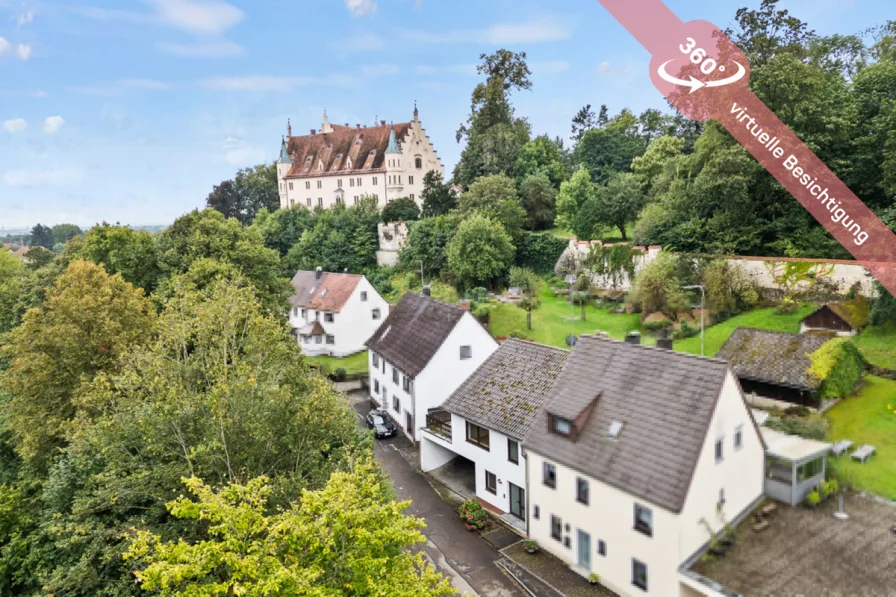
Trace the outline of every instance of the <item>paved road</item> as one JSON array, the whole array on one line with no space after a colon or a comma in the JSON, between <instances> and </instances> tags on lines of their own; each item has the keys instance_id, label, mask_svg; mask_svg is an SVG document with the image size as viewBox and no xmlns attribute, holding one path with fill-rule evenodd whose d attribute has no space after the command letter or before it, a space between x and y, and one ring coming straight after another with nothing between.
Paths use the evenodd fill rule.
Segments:
<instances>
[{"instance_id":1,"label":"paved road","mask_svg":"<svg viewBox=\"0 0 896 597\"><path fill-rule=\"evenodd\" d=\"M399 447L406 448L411 444L403 437L386 440L376 440L375 445L375 456L394 484L399 500L412 500L408 512L425 520L427 528L423 531L429 542L424 549L439 569L448 575L461 593L477 594L483 597L528 597L528 595L498 569L494 562L503 558L500 554L476 534L466 531L451 505L445 503L429 484L421 473L414 469L399 451ZM370 408L366 402L355 404L356 411L363 417Z\"/></svg>"}]
</instances>

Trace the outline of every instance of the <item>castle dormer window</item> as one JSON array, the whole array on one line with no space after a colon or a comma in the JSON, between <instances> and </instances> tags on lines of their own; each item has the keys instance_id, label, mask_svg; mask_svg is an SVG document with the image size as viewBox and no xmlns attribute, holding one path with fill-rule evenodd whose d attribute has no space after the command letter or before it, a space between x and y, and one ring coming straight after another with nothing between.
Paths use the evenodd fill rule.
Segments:
<instances>
[{"instance_id":1,"label":"castle dormer window","mask_svg":"<svg viewBox=\"0 0 896 597\"><path fill-rule=\"evenodd\" d=\"M375 156L376 152L375 150L371 150L369 153L370 156Z\"/></svg>"},{"instance_id":2,"label":"castle dormer window","mask_svg":"<svg viewBox=\"0 0 896 597\"><path fill-rule=\"evenodd\" d=\"M336 159L339 160L341 160L344 154L340 153L336 155Z\"/></svg>"},{"instance_id":3,"label":"castle dormer window","mask_svg":"<svg viewBox=\"0 0 896 597\"><path fill-rule=\"evenodd\" d=\"M311 162L313 158L311 157L313 156L308 156L305 161L307 162Z\"/></svg>"}]
</instances>

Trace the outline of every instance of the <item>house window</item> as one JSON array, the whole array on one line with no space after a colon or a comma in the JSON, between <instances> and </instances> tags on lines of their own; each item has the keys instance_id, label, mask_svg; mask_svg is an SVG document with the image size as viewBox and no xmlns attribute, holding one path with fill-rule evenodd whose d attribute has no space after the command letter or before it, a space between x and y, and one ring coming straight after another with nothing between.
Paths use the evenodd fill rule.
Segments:
<instances>
[{"instance_id":1,"label":"house window","mask_svg":"<svg viewBox=\"0 0 896 597\"><path fill-rule=\"evenodd\" d=\"M402 380L402 386L404 391L410 393L411 391L412 385L412 381L409 377L405 375Z\"/></svg>"},{"instance_id":2,"label":"house window","mask_svg":"<svg viewBox=\"0 0 896 597\"><path fill-rule=\"evenodd\" d=\"M634 529L639 532L652 537L652 511L648 508L635 504L634 509Z\"/></svg>"},{"instance_id":3,"label":"house window","mask_svg":"<svg viewBox=\"0 0 896 597\"><path fill-rule=\"evenodd\" d=\"M400 413L400 401L398 397L394 395L393 396L393 409L396 413Z\"/></svg>"},{"instance_id":4,"label":"house window","mask_svg":"<svg viewBox=\"0 0 896 597\"><path fill-rule=\"evenodd\" d=\"M741 449L743 444L743 426L739 425L735 430L734 439L734 446L736 450Z\"/></svg>"},{"instance_id":5,"label":"house window","mask_svg":"<svg viewBox=\"0 0 896 597\"><path fill-rule=\"evenodd\" d=\"M315 338L315 344L321 344L323 339L321 335L317 335L313 337Z\"/></svg>"},{"instance_id":6,"label":"house window","mask_svg":"<svg viewBox=\"0 0 896 597\"><path fill-rule=\"evenodd\" d=\"M317 181L317 188L320 189L322 188L322 181Z\"/></svg>"},{"instance_id":7,"label":"house window","mask_svg":"<svg viewBox=\"0 0 896 597\"><path fill-rule=\"evenodd\" d=\"M648 591L648 573L646 564L636 559L632 559L632 584L644 591Z\"/></svg>"},{"instance_id":8,"label":"house window","mask_svg":"<svg viewBox=\"0 0 896 597\"><path fill-rule=\"evenodd\" d=\"M306 319L307 319L307 311L306 309L302 309L301 312L301 316Z\"/></svg>"},{"instance_id":9,"label":"house window","mask_svg":"<svg viewBox=\"0 0 896 597\"><path fill-rule=\"evenodd\" d=\"M533 508L533 519L538 520L540 517L540 508L538 505L534 505Z\"/></svg>"},{"instance_id":10,"label":"house window","mask_svg":"<svg viewBox=\"0 0 896 597\"><path fill-rule=\"evenodd\" d=\"M312 200L311 198L307 198L307 207L310 208L312 207Z\"/></svg>"},{"instance_id":11,"label":"house window","mask_svg":"<svg viewBox=\"0 0 896 597\"><path fill-rule=\"evenodd\" d=\"M485 474L485 489L491 493L496 494L496 474L486 471Z\"/></svg>"},{"instance_id":12,"label":"house window","mask_svg":"<svg viewBox=\"0 0 896 597\"><path fill-rule=\"evenodd\" d=\"M311 186L310 181L306 181L306 190L310 190Z\"/></svg>"},{"instance_id":13,"label":"house window","mask_svg":"<svg viewBox=\"0 0 896 597\"><path fill-rule=\"evenodd\" d=\"M508 461L515 464L519 464L519 445L516 441L508 439Z\"/></svg>"},{"instance_id":14,"label":"house window","mask_svg":"<svg viewBox=\"0 0 896 597\"><path fill-rule=\"evenodd\" d=\"M380 314L380 309L378 308L374 308L376 309L372 309L372 319L375 320L379 320L381 315Z\"/></svg>"},{"instance_id":15,"label":"house window","mask_svg":"<svg viewBox=\"0 0 896 597\"><path fill-rule=\"evenodd\" d=\"M362 302L366 302L367 300L367 293L366 291L362 291L360 294L360 299Z\"/></svg>"},{"instance_id":16,"label":"house window","mask_svg":"<svg viewBox=\"0 0 896 597\"><path fill-rule=\"evenodd\" d=\"M723 461L723 453L724 439L725 438L721 437L716 440L715 445L715 458L717 463Z\"/></svg>"},{"instance_id":17,"label":"house window","mask_svg":"<svg viewBox=\"0 0 896 597\"><path fill-rule=\"evenodd\" d=\"M392 378L394 383L397 384L399 383L399 371L393 366L392 372L393 372Z\"/></svg>"},{"instance_id":18,"label":"house window","mask_svg":"<svg viewBox=\"0 0 896 597\"><path fill-rule=\"evenodd\" d=\"M323 207L323 198L318 197L318 205L319 207Z\"/></svg>"},{"instance_id":19,"label":"house window","mask_svg":"<svg viewBox=\"0 0 896 597\"><path fill-rule=\"evenodd\" d=\"M337 179L337 187L341 188L343 185L342 186L343 180L341 179Z\"/></svg>"},{"instance_id":20,"label":"house window","mask_svg":"<svg viewBox=\"0 0 896 597\"><path fill-rule=\"evenodd\" d=\"M330 323L334 322L334 314L332 313L325 313L324 316L324 321Z\"/></svg>"},{"instance_id":21,"label":"house window","mask_svg":"<svg viewBox=\"0 0 896 597\"><path fill-rule=\"evenodd\" d=\"M543 484L547 486L552 488L556 488L556 468L553 464L545 462L543 465Z\"/></svg>"},{"instance_id":22,"label":"house window","mask_svg":"<svg viewBox=\"0 0 896 597\"><path fill-rule=\"evenodd\" d=\"M341 205L343 202L342 197L341 195L337 195L336 199L336 203L337 205Z\"/></svg>"},{"instance_id":23,"label":"house window","mask_svg":"<svg viewBox=\"0 0 896 597\"><path fill-rule=\"evenodd\" d=\"M335 339L333 335L327 335L326 338L326 344L332 345L335 344Z\"/></svg>"},{"instance_id":24,"label":"house window","mask_svg":"<svg viewBox=\"0 0 896 597\"><path fill-rule=\"evenodd\" d=\"M466 438L467 442L471 443L487 451L490 451L490 441L489 430L478 426L472 423L468 422L466 424Z\"/></svg>"},{"instance_id":25,"label":"house window","mask_svg":"<svg viewBox=\"0 0 896 597\"><path fill-rule=\"evenodd\" d=\"M589 485L588 481L582 478L577 478L576 491L576 500L580 503L587 505L589 504Z\"/></svg>"},{"instance_id":26,"label":"house window","mask_svg":"<svg viewBox=\"0 0 896 597\"><path fill-rule=\"evenodd\" d=\"M288 184L289 188L289 190L293 190L293 182L289 182Z\"/></svg>"},{"instance_id":27,"label":"house window","mask_svg":"<svg viewBox=\"0 0 896 597\"><path fill-rule=\"evenodd\" d=\"M598 540L597 547L597 554L605 557L606 555L606 544L604 540Z\"/></svg>"},{"instance_id":28,"label":"house window","mask_svg":"<svg viewBox=\"0 0 896 597\"><path fill-rule=\"evenodd\" d=\"M372 353L372 362L374 367L378 367L379 365L379 358L378 354L374 353Z\"/></svg>"},{"instance_id":29,"label":"house window","mask_svg":"<svg viewBox=\"0 0 896 597\"><path fill-rule=\"evenodd\" d=\"M380 385L378 380L374 380L374 393L378 394L380 390Z\"/></svg>"},{"instance_id":30,"label":"house window","mask_svg":"<svg viewBox=\"0 0 896 597\"><path fill-rule=\"evenodd\" d=\"M460 360L466 360L472 358L472 350L471 346L460 346Z\"/></svg>"},{"instance_id":31,"label":"house window","mask_svg":"<svg viewBox=\"0 0 896 597\"><path fill-rule=\"evenodd\" d=\"M409 176L409 184L412 185L414 184L414 178L413 176Z\"/></svg>"},{"instance_id":32,"label":"house window","mask_svg":"<svg viewBox=\"0 0 896 597\"><path fill-rule=\"evenodd\" d=\"M559 542L562 542L562 520L558 517L554 515L551 515L551 537Z\"/></svg>"},{"instance_id":33,"label":"house window","mask_svg":"<svg viewBox=\"0 0 896 597\"><path fill-rule=\"evenodd\" d=\"M409 197L413 202L415 199L415 194L411 193L409 196Z\"/></svg>"},{"instance_id":34,"label":"house window","mask_svg":"<svg viewBox=\"0 0 896 597\"><path fill-rule=\"evenodd\" d=\"M357 186L362 186L362 179L363 178L359 177L357 179Z\"/></svg>"},{"instance_id":35,"label":"house window","mask_svg":"<svg viewBox=\"0 0 896 597\"><path fill-rule=\"evenodd\" d=\"M552 428L553 432L560 435L569 436L571 431L571 421L558 417L552 417Z\"/></svg>"},{"instance_id":36,"label":"house window","mask_svg":"<svg viewBox=\"0 0 896 597\"><path fill-rule=\"evenodd\" d=\"M372 181L374 185L377 185L378 183L378 177L373 177L373 181Z\"/></svg>"},{"instance_id":37,"label":"house window","mask_svg":"<svg viewBox=\"0 0 896 597\"><path fill-rule=\"evenodd\" d=\"M421 157L416 157L415 160L415 167L418 169L422 169L423 166L423 162Z\"/></svg>"}]
</instances>

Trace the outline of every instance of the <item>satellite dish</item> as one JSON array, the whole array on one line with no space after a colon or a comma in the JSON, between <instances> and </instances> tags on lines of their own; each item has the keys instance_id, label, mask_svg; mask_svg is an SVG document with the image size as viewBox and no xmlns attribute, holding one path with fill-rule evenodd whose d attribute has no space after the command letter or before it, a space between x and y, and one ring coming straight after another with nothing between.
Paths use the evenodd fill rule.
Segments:
<instances>
[{"instance_id":1,"label":"satellite dish","mask_svg":"<svg viewBox=\"0 0 896 597\"><path fill-rule=\"evenodd\" d=\"M565 340L567 345L571 347L575 346L577 342L577 338L575 335L571 334Z\"/></svg>"}]
</instances>

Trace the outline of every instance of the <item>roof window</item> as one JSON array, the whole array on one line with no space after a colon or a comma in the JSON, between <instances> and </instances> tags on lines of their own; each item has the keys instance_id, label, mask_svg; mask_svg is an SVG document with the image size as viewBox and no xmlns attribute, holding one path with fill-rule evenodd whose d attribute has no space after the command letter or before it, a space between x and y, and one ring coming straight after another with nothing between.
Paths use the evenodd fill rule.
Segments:
<instances>
[{"instance_id":1,"label":"roof window","mask_svg":"<svg viewBox=\"0 0 896 597\"><path fill-rule=\"evenodd\" d=\"M618 421L613 421L610 426L609 431L609 437L612 439L618 439L619 434L620 434L623 427L623 423Z\"/></svg>"}]
</instances>

